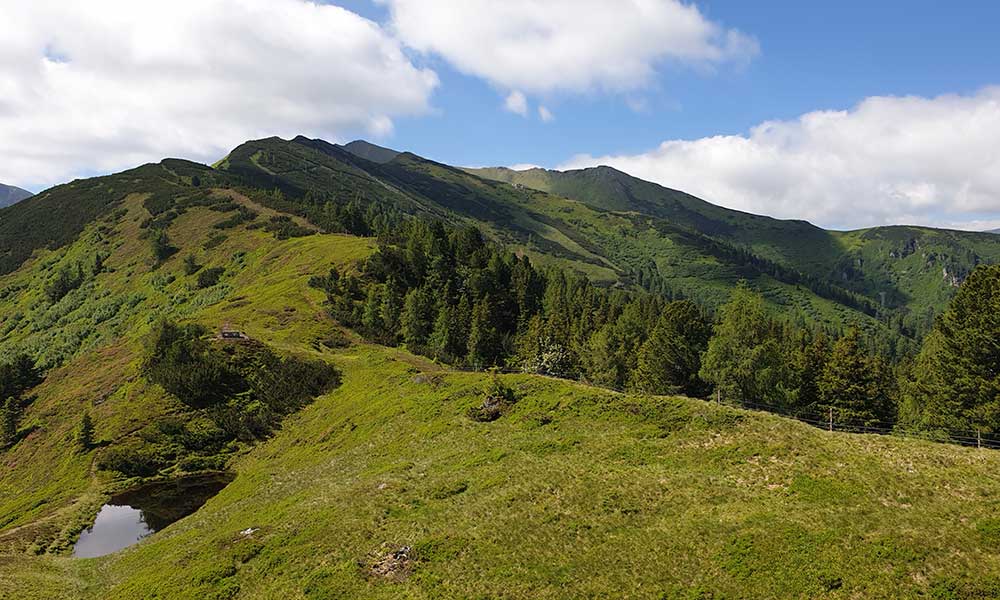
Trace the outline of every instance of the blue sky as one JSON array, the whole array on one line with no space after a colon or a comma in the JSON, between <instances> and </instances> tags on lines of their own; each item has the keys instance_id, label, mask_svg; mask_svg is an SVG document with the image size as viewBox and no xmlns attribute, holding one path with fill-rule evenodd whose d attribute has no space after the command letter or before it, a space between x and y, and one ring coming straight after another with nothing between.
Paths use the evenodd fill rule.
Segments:
<instances>
[{"instance_id":1,"label":"blue sky","mask_svg":"<svg viewBox=\"0 0 1000 600\"><path fill-rule=\"evenodd\" d=\"M110 172L169 155L210 162L246 138L303 134L342 142L359 137L456 165L537 165L566 168L606 164L733 208L843 228L892 223L911 223L976 229L1000 226L1000 80L998 73L1000 4L988 2L855 2L623 0L329 0L319 7L305 0L178 0L170 5L97 0L78 6L41 0L0 6L0 18L20 34L0 40L0 89L11 90L0 105L0 181L36 190L75 177ZM507 99L521 100L520 114L504 108ZM538 113L542 106L554 116L546 122Z\"/></svg>"},{"instance_id":2,"label":"blue sky","mask_svg":"<svg viewBox=\"0 0 1000 600\"><path fill-rule=\"evenodd\" d=\"M669 139L743 133L756 124L772 119L790 119L818 109L847 109L869 96L896 95L934 96L950 93L972 93L987 85L1000 84L1000 38L995 31L1000 19L1000 3L883 0L879 2L845 1L831 3L772 0L765 2L716 0L697 2L706 17L757 37L762 53L746 67L731 69L724 67L709 75L681 67L665 68L649 88L631 95L647 98L649 109L639 114L628 107L622 95L564 95L549 104L557 119L546 125L501 111L502 96L485 81L455 72L446 61L428 59L442 81L432 100L440 115L398 121L393 135L382 142L454 164L504 165L526 163L554 166L579 153L602 154L640 152ZM383 23L387 17L386 8L365 0L331 2Z\"/></svg>"}]
</instances>

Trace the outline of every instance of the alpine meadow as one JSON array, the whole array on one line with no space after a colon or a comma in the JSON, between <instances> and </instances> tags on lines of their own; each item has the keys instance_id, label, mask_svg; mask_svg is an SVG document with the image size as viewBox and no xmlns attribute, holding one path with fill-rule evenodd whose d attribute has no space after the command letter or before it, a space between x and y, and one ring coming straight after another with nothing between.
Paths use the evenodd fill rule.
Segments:
<instances>
[{"instance_id":1,"label":"alpine meadow","mask_svg":"<svg viewBox=\"0 0 1000 600\"><path fill-rule=\"evenodd\" d=\"M969 44L1000 50L984 24L1000 13L984 5L959 16L917 6L897 24L876 8L867 17L914 57L902 57L865 27L826 12L823 29L797 12L681 0L514 2L222 0L141 6L99 0L89 7L0 2L0 19L14 25L0 48L0 172L0 191L0 600L575 598L1000 598L1000 234L1000 94ZM853 61L825 28L849 35L871 53L869 70ZM931 22L943 32L932 41L916 37ZM948 74L929 52L963 65ZM798 63L822 64L823 82Z\"/></svg>"}]
</instances>

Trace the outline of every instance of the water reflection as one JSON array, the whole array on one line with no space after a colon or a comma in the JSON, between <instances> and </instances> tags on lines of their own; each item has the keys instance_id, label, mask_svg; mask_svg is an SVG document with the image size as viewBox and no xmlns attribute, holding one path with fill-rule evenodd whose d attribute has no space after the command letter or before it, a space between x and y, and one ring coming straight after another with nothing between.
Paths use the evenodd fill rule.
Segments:
<instances>
[{"instance_id":1,"label":"water reflection","mask_svg":"<svg viewBox=\"0 0 1000 600\"><path fill-rule=\"evenodd\" d=\"M80 535L73 552L73 557L88 558L102 556L132 545L154 532L194 512L230 482L233 477L228 474L213 474L181 478L145 485L119 494L111 498L100 510L93 525Z\"/></svg>"}]
</instances>

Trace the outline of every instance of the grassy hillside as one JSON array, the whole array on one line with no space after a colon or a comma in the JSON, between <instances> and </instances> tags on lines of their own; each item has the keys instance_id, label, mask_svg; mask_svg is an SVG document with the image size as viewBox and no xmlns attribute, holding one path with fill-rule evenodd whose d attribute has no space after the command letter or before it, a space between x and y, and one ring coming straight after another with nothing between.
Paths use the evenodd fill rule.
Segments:
<instances>
[{"instance_id":1,"label":"grassy hillside","mask_svg":"<svg viewBox=\"0 0 1000 600\"><path fill-rule=\"evenodd\" d=\"M92 518L104 483L91 476L93 457L72 452L73 431L85 409L95 416L98 439L111 443L129 439L155 419L183 411L179 403L137 375L142 338L155 320L164 317L195 320L214 330L227 323L258 336L265 332L279 350L292 338L299 344L323 346L338 330L329 320L315 318L323 313L322 295L309 289L306 282L317 268L348 264L367 255L373 247L371 240L341 235L310 236L278 241L273 234L243 225L228 229L215 228L231 214L201 206L188 209L165 229L173 243L184 249L161 263L156 262L140 228L150 213L143 207L147 194L129 195L116 212L86 227L77 241L56 251L43 251L17 271L0 278L0 326L3 332L0 348L6 354L25 350L51 371L26 410L21 427L25 438L1 456L8 468L0 470L0 551L62 551L84 522ZM62 267L83 263L88 271L99 254L105 268L53 303L42 290ZM204 269L223 268L222 277L213 286L199 287L196 274L185 274L182 259L190 254ZM254 208L263 220L272 212L230 192L218 192L216 197ZM298 310L307 317L292 320Z\"/></svg>"},{"instance_id":2,"label":"grassy hillside","mask_svg":"<svg viewBox=\"0 0 1000 600\"><path fill-rule=\"evenodd\" d=\"M332 266L347 272L374 250L374 239L318 231L316 193L343 193L412 214L441 215L456 223L480 222L495 237L538 259L583 270L601 280L635 282L648 266L705 303L725 296L739 277L751 277L776 305L833 323L868 317L741 256L710 238L657 216L595 208L583 202L490 181L405 153L379 166L323 142L264 140L236 150L215 169L176 160L50 190L0 215L9 262L0 278L0 354L26 351L49 371L25 408L17 442L0 455L0 598L568 598L591 597L992 597L1000 590L1000 521L996 519L1000 454L897 438L828 433L773 416L688 399L627 395L540 376L504 375L518 401L497 421L481 423L468 416L481 402L488 375L451 371L407 352L366 344L328 318L323 293L306 283ZM160 316L214 329L228 323L281 354L327 361L342 373L342 384L286 419L273 437L260 443L234 442L219 456L237 479L201 509L122 553L85 561L66 554L109 494L136 481L96 468L102 450L151 440L161 419L192 414L179 400L145 379L140 367L145 335ZM875 261L906 239L854 232L836 238ZM94 417L99 448L79 452L72 439L84 411ZM927 262L920 248L899 259L909 275ZM54 209L68 215L33 229L30 220ZM935 272L930 269L910 280L930 288ZM289 192L287 196L244 189L250 183ZM164 469L159 477L188 472L179 462Z\"/></svg>"},{"instance_id":3,"label":"grassy hillside","mask_svg":"<svg viewBox=\"0 0 1000 600\"><path fill-rule=\"evenodd\" d=\"M1000 488L996 453L890 438L826 433L795 422L691 400L627 396L531 375L504 377L520 398L512 410L494 423L478 423L465 416L479 402L484 375L445 372L403 352L357 345L347 350L315 352L344 370L344 386L295 415L276 437L233 462L237 480L199 511L131 549L100 559L0 557L2 587L20 597L148 598L153 589L160 598L510 597L557 598L624 596L639 598L684 597L991 597L1000 583L995 497ZM404 561L385 557L405 547Z\"/></svg>"}]
</instances>

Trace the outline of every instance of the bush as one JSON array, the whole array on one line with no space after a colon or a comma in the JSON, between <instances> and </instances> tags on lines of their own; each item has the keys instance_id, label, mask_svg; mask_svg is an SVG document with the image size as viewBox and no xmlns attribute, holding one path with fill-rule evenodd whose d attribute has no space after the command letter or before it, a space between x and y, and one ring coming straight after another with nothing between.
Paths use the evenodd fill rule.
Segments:
<instances>
[{"instance_id":1,"label":"bush","mask_svg":"<svg viewBox=\"0 0 1000 600\"><path fill-rule=\"evenodd\" d=\"M54 278L45 286L45 293L50 302L55 303L64 297L71 291L80 287L83 283L85 279L82 266L78 263L73 266L65 265L61 267Z\"/></svg>"},{"instance_id":2,"label":"bush","mask_svg":"<svg viewBox=\"0 0 1000 600\"><path fill-rule=\"evenodd\" d=\"M225 269L221 267L212 267L214 268L204 269L198 274L197 283L198 288L204 289L216 285L221 277L224 273Z\"/></svg>"},{"instance_id":3,"label":"bush","mask_svg":"<svg viewBox=\"0 0 1000 600\"><path fill-rule=\"evenodd\" d=\"M303 237L311 235L315 232L299 225L286 215L272 217L264 226L265 230L274 234L277 239L282 240L297 237Z\"/></svg>"},{"instance_id":4,"label":"bush","mask_svg":"<svg viewBox=\"0 0 1000 600\"><path fill-rule=\"evenodd\" d=\"M243 206L238 205L236 209L238 211L234 215L213 225L214 228L219 229L226 229L233 228L243 223L252 221L257 218L257 213Z\"/></svg>"},{"instance_id":5,"label":"bush","mask_svg":"<svg viewBox=\"0 0 1000 600\"><path fill-rule=\"evenodd\" d=\"M97 460L97 467L102 470L109 471L114 471L130 477L146 477L154 475L169 464L154 447L132 443L132 444L110 447L101 452Z\"/></svg>"},{"instance_id":6,"label":"bush","mask_svg":"<svg viewBox=\"0 0 1000 600\"><path fill-rule=\"evenodd\" d=\"M481 405L473 408L469 411L469 416L474 420L482 422L489 422L497 420L517 401L513 390L501 381L497 372L493 371L490 382L483 392L483 399Z\"/></svg>"},{"instance_id":7,"label":"bush","mask_svg":"<svg viewBox=\"0 0 1000 600\"><path fill-rule=\"evenodd\" d=\"M159 229L151 236L151 245L154 257L158 263L164 261L180 250L172 245L165 231Z\"/></svg>"},{"instance_id":8,"label":"bush","mask_svg":"<svg viewBox=\"0 0 1000 600\"><path fill-rule=\"evenodd\" d=\"M183 263L184 267L184 271L185 275L191 275L195 273L201 269L201 265L197 264L195 257L191 254L188 254L185 258Z\"/></svg>"}]
</instances>

